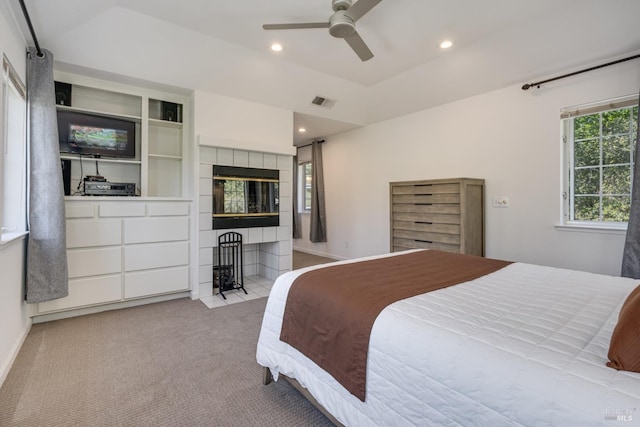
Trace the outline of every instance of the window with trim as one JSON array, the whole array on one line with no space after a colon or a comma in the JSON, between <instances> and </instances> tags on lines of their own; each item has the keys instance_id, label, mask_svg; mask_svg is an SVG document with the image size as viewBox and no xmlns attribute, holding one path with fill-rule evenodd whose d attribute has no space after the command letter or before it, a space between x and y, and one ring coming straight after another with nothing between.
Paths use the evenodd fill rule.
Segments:
<instances>
[{"instance_id":1,"label":"window with trim","mask_svg":"<svg viewBox=\"0 0 640 427\"><path fill-rule=\"evenodd\" d=\"M311 197L312 175L312 169L311 162L304 162L299 164L298 175L299 179L298 180L298 201L299 211L308 213L311 209Z\"/></svg>"},{"instance_id":2,"label":"window with trim","mask_svg":"<svg viewBox=\"0 0 640 427\"><path fill-rule=\"evenodd\" d=\"M625 227L629 217L635 148L637 133L638 104L637 96L578 107L565 111L561 114L562 120L564 154L563 171L564 183L563 196L564 200L563 215L565 224L613 227Z\"/></svg>"},{"instance_id":3,"label":"window with trim","mask_svg":"<svg viewBox=\"0 0 640 427\"><path fill-rule=\"evenodd\" d=\"M5 241L26 231L26 91L23 83L11 65L7 57L3 55L2 102L0 108L0 134L1 138L0 165L0 230L1 240Z\"/></svg>"}]
</instances>

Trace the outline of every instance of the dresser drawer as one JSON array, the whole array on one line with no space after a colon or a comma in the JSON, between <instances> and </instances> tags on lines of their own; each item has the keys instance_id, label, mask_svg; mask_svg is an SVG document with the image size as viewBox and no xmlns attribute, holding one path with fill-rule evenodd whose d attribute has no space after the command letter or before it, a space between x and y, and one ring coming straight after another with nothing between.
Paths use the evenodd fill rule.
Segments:
<instances>
[{"instance_id":1,"label":"dresser drawer","mask_svg":"<svg viewBox=\"0 0 640 427\"><path fill-rule=\"evenodd\" d=\"M395 186L392 191L392 195L409 194L449 194L447 193L456 194L460 193L460 183L452 183L450 184L425 184L403 185Z\"/></svg>"},{"instance_id":2,"label":"dresser drawer","mask_svg":"<svg viewBox=\"0 0 640 427\"><path fill-rule=\"evenodd\" d=\"M392 200L394 204L402 204L425 205L445 203L446 204L460 204L460 194L403 194L401 195L394 195Z\"/></svg>"},{"instance_id":3,"label":"dresser drawer","mask_svg":"<svg viewBox=\"0 0 640 427\"><path fill-rule=\"evenodd\" d=\"M429 214L449 214L460 215L460 204L446 204L440 203L438 204L393 204L393 213L410 213L422 215Z\"/></svg>"},{"instance_id":4,"label":"dresser drawer","mask_svg":"<svg viewBox=\"0 0 640 427\"><path fill-rule=\"evenodd\" d=\"M431 222L426 221L393 221L393 230L404 230L418 232L427 232L460 235L460 226L457 224L451 224Z\"/></svg>"},{"instance_id":5,"label":"dresser drawer","mask_svg":"<svg viewBox=\"0 0 640 427\"><path fill-rule=\"evenodd\" d=\"M121 233L122 227L121 220L117 219L101 220L87 220L82 219L78 220L68 220L66 226L66 241L68 249L73 248L94 247L105 246L120 245L122 241Z\"/></svg>"},{"instance_id":6,"label":"dresser drawer","mask_svg":"<svg viewBox=\"0 0 640 427\"><path fill-rule=\"evenodd\" d=\"M394 238L393 243L393 251L399 251L411 249L428 249L439 250L456 253L460 253L460 245L454 245L441 243L427 242L417 241L412 239Z\"/></svg>"},{"instance_id":7,"label":"dresser drawer","mask_svg":"<svg viewBox=\"0 0 640 427\"><path fill-rule=\"evenodd\" d=\"M129 244L187 240L189 239L189 217L153 217L155 218L124 219L124 243Z\"/></svg>"},{"instance_id":8,"label":"dresser drawer","mask_svg":"<svg viewBox=\"0 0 640 427\"><path fill-rule=\"evenodd\" d=\"M68 271L69 279L82 277L121 273L122 267L122 254L121 247L117 246L112 247L83 249L67 249Z\"/></svg>"},{"instance_id":9,"label":"dresser drawer","mask_svg":"<svg viewBox=\"0 0 640 427\"><path fill-rule=\"evenodd\" d=\"M429 243L443 243L447 244L460 245L460 234L450 234L427 232L420 231L402 230L394 230L393 238L411 239L422 242Z\"/></svg>"},{"instance_id":10,"label":"dresser drawer","mask_svg":"<svg viewBox=\"0 0 640 427\"><path fill-rule=\"evenodd\" d=\"M134 298L143 297L156 294L160 294L188 290L189 286L189 270L188 266L181 267L151 270L129 273L125 274L124 298Z\"/></svg>"},{"instance_id":11,"label":"dresser drawer","mask_svg":"<svg viewBox=\"0 0 640 427\"><path fill-rule=\"evenodd\" d=\"M113 275L83 278L69 280L69 295L66 297L40 303L38 309L39 313L98 304L102 304L108 302L120 301L122 297L122 278L120 274Z\"/></svg>"},{"instance_id":12,"label":"dresser drawer","mask_svg":"<svg viewBox=\"0 0 640 427\"><path fill-rule=\"evenodd\" d=\"M124 252L125 263L124 268L126 272L151 269L188 265L189 261L189 242L171 242L156 244L129 245L125 247Z\"/></svg>"}]
</instances>

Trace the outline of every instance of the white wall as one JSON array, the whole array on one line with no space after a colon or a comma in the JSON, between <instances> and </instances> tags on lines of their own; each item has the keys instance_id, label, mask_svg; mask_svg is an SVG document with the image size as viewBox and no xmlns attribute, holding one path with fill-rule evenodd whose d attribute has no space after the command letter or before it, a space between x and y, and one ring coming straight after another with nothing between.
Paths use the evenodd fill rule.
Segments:
<instances>
[{"instance_id":1,"label":"white wall","mask_svg":"<svg viewBox=\"0 0 640 427\"><path fill-rule=\"evenodd\" d=\"M0 322L1 326L0 331L0 387L6 377L27 333L31 325L31 320L29 316L31 307L24 302L24 283L25 279L24 268L24 258L26 238L7 245L0 246L0 270L2 274L2 280L0 284Z\"/></svg>"},{"instance_id":2,"label":"white wall","mask_svg":"<svg viewBox=\"0 0 640 427\"><path fill-rule=\"evenodd\" d=\"M571 268L614 275L619 275L625 234L561 231L553 227L560 222L561 196L560 167L561 157L559 112L562 108L637 93L640 87L640 63L633 61L553 83L539 90L521 91L520 84L373 125L329 138L323 145L328 232L328 243L312 245L308 240L308 226L303 231L303 239L294 240L294 247L339 258L369 255L389 251L389 181L458 177L485 178L487 202L494 196L509 196L511 207L505 210L486 206L486 253L490 257Z\"/></svg>"},{"instance_id":3,"label":"white wall","mask_svg":"<svg viewBox=\"0 0 640 427\"><path fill-rule=\"evenodd\" d=\"M25 239L6 245L0 244L0 271L2 275L0 282L0 331L0 386L4 380L31 325L31 320L29 316L30 308L24 301L24 258ZM25 42L20 36L8 6L3 0L0 4L0 49L9 59L19 75L26 82L26 67ZM2 99L2 88L0 84L0 99ZM3 134L0 126L0 135Z\"/></svg>"},{"instance_id":4,"label":"white wall","mask_svg":"<svg viewBox=\"0 0 640 427\"><path fill-rule=\"evenodd\" d=\"M201 138L212 138L248 144L253 148L261 148L275 150L275 152L288 153L292 150L293 142L293 111L271 106L202 91L196 91L194 95L194 134ZM218 142L211 145L220 146Z\"/></svg>"}]
</instances>

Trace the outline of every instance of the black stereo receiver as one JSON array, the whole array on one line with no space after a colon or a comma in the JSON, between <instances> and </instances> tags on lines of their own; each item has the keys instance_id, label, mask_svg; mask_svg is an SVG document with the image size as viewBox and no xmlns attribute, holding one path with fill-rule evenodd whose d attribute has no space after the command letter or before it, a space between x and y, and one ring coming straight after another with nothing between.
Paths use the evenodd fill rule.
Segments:
<instances>
[{"instance_id":1,"label":"black stereo receiver","mask_svg":"<svg viewBox=\"0 0 640 427\"><path fill-rule=\"evenodd\" d=\"M102 181L84 181L84 194L87 195L116 196L135 196L135 191L136 187L135 183L118 183Z\"/></svg>"}]
</instances>

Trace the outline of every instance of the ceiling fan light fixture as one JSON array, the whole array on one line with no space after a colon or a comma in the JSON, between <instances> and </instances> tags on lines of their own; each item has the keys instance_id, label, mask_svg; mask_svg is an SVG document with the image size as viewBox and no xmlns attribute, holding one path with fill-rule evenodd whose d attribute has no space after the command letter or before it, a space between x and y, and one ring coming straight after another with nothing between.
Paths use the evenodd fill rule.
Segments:
<instances>
[{"instance_id":1,"label":"ceiling fan light fixture","mask_svg":"<svg viewBox=\"0 0 640 427\"><path fill-rule=\"evenodd\" d=\"M355 31L355 24L352 18L347 15L345 11L339 10L334 13L330 18L329 32L333 37L340 38L345 38L351 36Z\"/></svg>"}]
</instances>

